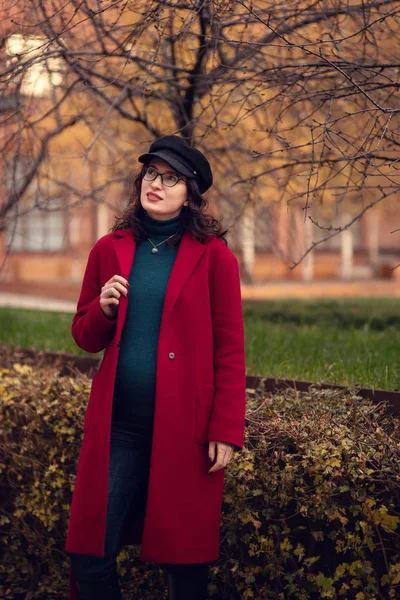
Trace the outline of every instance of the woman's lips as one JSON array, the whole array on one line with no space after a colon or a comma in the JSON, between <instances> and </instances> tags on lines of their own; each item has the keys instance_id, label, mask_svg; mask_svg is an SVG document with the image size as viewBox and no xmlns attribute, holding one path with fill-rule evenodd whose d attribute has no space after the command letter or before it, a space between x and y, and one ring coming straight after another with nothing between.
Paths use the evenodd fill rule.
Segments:
<instances>
[{"instance_id":1,"label":"woman's lips","mask_svg":"<svg viewBox=\"0 0 400 600\"><path fill-rule=\"evenodd\" d=\"M148 200L154 202L160 201L162 199L156 194L152 193L148 193L147 196Z\"/></svg>"}]
</instances>

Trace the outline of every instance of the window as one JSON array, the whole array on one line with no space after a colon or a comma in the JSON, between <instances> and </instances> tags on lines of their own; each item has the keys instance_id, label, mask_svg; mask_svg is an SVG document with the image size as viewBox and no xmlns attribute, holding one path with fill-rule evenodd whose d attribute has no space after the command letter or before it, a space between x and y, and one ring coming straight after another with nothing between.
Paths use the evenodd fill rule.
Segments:
<instances>
[{"instance_id":1,"label":"window","mask_svg":"<svg viewBox=\"0 0 400 600\"><path fill-rule=\"evenodd\" d=\"M6 218L6 242L10 247L10 251L43 252L63 251L66 246L66 224L65 199L43 173L41 177L37 175L30 183L22 198L18 199L13 208ZM7 194L18 196L25 177L31 166L31 159L25 155L20 155L15 165L13 159L5 162L5 178Z\"/></svg>"},{"instance_id":2,"label":"window","mask_svg":"<svg viewBox=\"0 0 400 600\"><path fill-rule=\"evenodd\" d=\"M32 198L28 201L24 201L18 217L9 219L7 230L7 243L10 247L11 252L51 252L64 250L66 246L66 232L65 213L59 199L52 199L45 208L37 207Z\"/></svg>"},{"instance_id":3,"label":"window","mask_svg":"<svg viewBox=\"0 0 400 600\"><path fill-rule=\"evenodd\" d=\"M43 36L24 36L20 34L13 34L6 39L5 44L8 57L7 66L15 65L15 69L10 76L13 80L17 80L21 82L21 90L22 94L32 96L39 96L48 95L54 86L60 85L63 77L62 72L62 61L58 56L46 57L48 51L50 46L49 42Z\"/></svg>"}]
</instances>

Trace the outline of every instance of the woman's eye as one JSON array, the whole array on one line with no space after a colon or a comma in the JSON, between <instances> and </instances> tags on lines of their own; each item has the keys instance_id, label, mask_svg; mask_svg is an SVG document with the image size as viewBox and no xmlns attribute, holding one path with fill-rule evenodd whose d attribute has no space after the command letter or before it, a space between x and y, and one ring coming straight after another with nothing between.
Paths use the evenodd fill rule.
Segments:
<instances>
[{"instance_id":1,"label":"woman's eye","mask_svg":"<svg viewBox=\"0 0 400 600\"><path fill-rule=\"evenodd\" d=\"M154 175L156 172L153 168L149 167L147 169L147 173L150 175Z\"/></svg>"},{"instance_id":2,"label":"woman's eye","mask_svg":"<svg viewBox=\"0 0 400 600\"><path fill-rule=\"evenodd\" d=\"M164 176L167 182L174 183L176 183L178 181L178 177L172 174Z\"/></svg>"}]
</instances>

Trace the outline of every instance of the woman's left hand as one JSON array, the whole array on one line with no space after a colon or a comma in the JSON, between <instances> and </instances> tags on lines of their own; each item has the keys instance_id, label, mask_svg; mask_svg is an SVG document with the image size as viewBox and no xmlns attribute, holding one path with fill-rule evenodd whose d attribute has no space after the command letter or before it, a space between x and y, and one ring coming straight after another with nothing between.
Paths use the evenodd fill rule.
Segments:
<instances>
[{"instance_id":1,"label":"woman's left hand","mask_svg":"<svg viewBox=\"0 0 400 600\"><path fill-rule=\"evenodd\" d=\"M208 454L210 461L216 460L215 464L212 467L208 472L215 472L222 468L225 468L231 460L233 456L234 448L231 444L218 441L210 441L209 444Z\"/></svg>"}]
</instances>

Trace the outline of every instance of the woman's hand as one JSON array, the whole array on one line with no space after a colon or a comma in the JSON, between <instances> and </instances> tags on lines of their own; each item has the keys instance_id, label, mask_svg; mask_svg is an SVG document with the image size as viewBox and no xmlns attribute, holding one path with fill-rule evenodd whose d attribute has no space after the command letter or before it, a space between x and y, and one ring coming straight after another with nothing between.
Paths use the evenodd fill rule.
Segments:
<instances>
[{"instance_id":1,"label":"woman's hand","mask_svg":"<svg viewBox=\"0 0 400 600\"><path fill-rule=\"evenodd\" d=\"M108 319L114 319L118 312L119 300L122 292L127 298L129 283L126 279L119 275L114 275L110 280L105 283L101 290L100 299L100 305L103 312Z\"/></svg>"},{"instance_id":2,"label":"woman's hand","mask_svg":"<svg viewBox=\"0 0 400 600\"><path fill-rule=\"evenodd\" d=\"M217 460L213 466L208 472L215 472L222 468L225 468L231 460L233 456L234 448L232 444L216 441L210 441L209 444L208 454L210 461Z\"/></svg>"}]
</instances>

